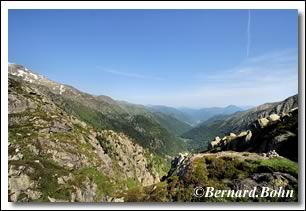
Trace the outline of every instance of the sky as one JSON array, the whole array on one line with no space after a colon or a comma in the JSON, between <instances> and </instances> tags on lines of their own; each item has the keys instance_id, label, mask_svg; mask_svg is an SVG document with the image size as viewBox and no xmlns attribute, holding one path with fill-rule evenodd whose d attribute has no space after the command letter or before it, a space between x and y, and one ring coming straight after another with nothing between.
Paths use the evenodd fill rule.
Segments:
<instances>
[{"instance_id":1,"label":"sky","mask_svg":"<svg viewBox=\"0 0 306 211\"><path fill-rule=\"evenodd\" d=\"M9 62L20 64L53 80L73 86L82 91L96 95L106 95L115 99L139 104L164 105L176 107L190 107L195 108L234 105L243 106L250 105L255 106L263 103L279 101L298 93L298 10L245 10L238 10L9 10L8 44Z\"/></svg>"}]
</instances>

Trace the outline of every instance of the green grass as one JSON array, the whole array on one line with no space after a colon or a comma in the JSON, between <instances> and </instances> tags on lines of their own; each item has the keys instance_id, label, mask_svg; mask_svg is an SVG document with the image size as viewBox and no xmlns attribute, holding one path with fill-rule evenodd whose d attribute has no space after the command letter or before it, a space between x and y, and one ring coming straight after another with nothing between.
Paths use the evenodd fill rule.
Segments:
<instances>
[{"instance_id":1,"label":"green grass","mask_svg":"<svg viewBox=\"0 0 306 211\"><path fill-rule=\"evenodd\" d=\"M86 176L97 185L97 199L104 195L108 195L112 194L113 190L113 185L110 180L109 177L105 176L102 172L99 172L96 168L92 167L88 167L90 168L84 168L75 172L75 175L79 184L80 185L85 178Z\"/></svg>"},{"instance_id":2,"label":"green grass","mask_svg":"<svg viewBox=\"0 0 306 211\"><path fill-rule=\"evenodd\" d=\"M153 118L143 115L134 115L133 118L128 118L128 114L117 113L115 110L109 113L105 113L89 107L85 103L75 102L68 99L64 99L64 106L61 105L65 111L76 116L81 120L87 123L96 128L100 129L104 129L113 130L117 132L121 132L127 135L137 143L142 146L150 149L156 153L162 155L174 155L186 149L186 144L181 140L171 133L168 130L161 126L159 122ZM145 130L142 131L136 130L139 126ZM153 145L151 144L153 139Z\"/></svg>"},{"instance_id":3,"label":"green grass","mask_svg":"<svg viewBox=\"0 0 306 211\"><path fill-rule=\"evenodd\" d=\"M259 165L267 171L272 172L281 172L288 173L296 177L298 176L298 163L292 161L286 158L270 158L272 159L262 160L260 161Z\"/></svg>"},{"instance_id":4,"label":"green grass","mask_svg":"<svg viewBox=\"0 0 306 211\"><path fill-rule=\"evenodd\" d=\"M126 180L126 184L129 190L130 189L131 189L139 186L140 184L138 180L134 178L129 178Z\"/></svg>"},{"instance_id":5,"label":"green grass","mask_svg":"<svg viewBox=\"0 0 306 211\"><path fill-rule=\"evenodd\" d=\"M156 154L155 153L150 153L150 151L146 151L145 154L145 156L148 162L148 168L152 173L153 169L158 173L160 177L167 175L168 172L170 168L170 161L168 161L164 158ZM150 155L152 154L152 156Z\"/></svg>"},{"instance_id":6,"label":"green grass","mask_svg":"<svg viewBox=\"0 0 306 211\"><path fill-rule=\"evenodd\" d=\"M192 170L193 168L191 179L191 183L197 185L201 184L202 185L206 182L208 178L208 174L206 165L205 160L204 158L196 158L192 163Z\"/></svg>"}]
</instances>

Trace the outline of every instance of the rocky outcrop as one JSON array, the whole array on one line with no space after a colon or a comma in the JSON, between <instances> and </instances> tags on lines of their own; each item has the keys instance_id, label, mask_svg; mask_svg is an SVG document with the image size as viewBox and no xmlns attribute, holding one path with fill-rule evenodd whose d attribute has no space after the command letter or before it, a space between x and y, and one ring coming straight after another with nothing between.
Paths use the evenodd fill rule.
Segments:
<instances>
[{"instance_id":1,"label":"rocky outcrop","mask_svg":"<svg viewBox=\"0 0 306 211\"><path fill-rule=\"evenodd\" d=\"M37 190L37 181L33 181L27 174L31 173L35 170L32 168L27 168L24 166L20 166L10 165L8 174L10 179L9 180L8 184L9 190L9 199L12 201L24 201L35 200L39 198L42 194L41 192Z\"/></svg>"},{"instance_id":2,"label":"rocky outcrop","mask_svg":"<svg viewBox=\"0 0 306 211\"><path fill-rule=\"evenodd\" d=\"M211 149L216 147L220 145L221 145L221 140L218 136L216 137L215 138L212 142L211 141L208 147L208 149Z\"/></svg>"},{"instance_id":3,"label":"rocky outcrop","mask_svg":"<svg viewBox=\"0 0 306 211\"><path fill-rule=\"evenodd\" d=\"M271 150L273 151L269 151L268 153L262 153L261 155L265 157L274 158L275 157L279 157L279 155L275 150Z\"/></svg>"},{"instance_id":4,"label":"rocky outcrop","mask_svg":"<svg viewBox=\"0 0 306 211\"><path fill-rule=\"evenodd\" d=\"M185 153L181 153L172 160L170 169L167 176L163 177L161 181L166 180L164 179L173 175L181 175L181 176L185 174L186 166L189 165L190 161L191 154Z\"/></svg>"},{"instance_id":5,"label":"rocky outcrop","mask_svg":"<svg viewBox=\"0 0 306 211\"><path fill-rule=\"evenodd\" d=\"M150 185L154 183L159 182L159 176L156 171L150 172L148 168L149 162L145 156L145 152L144 148L132 142L127 136L122 133L118 134L111 130L105 130L97 133L97 137L101 146L110 156L112 160L115 160L122 170L122 176L125 175L125 179L132 177L137 179L139 183L145 186Z\"/></svg>"},{"instance_id":6,"label":"rocky outcrop","mask_svg":"<svg viewBox=\"0 0 306 211\"><path fill-rule=\"evenodd\" d=\"M207 149L210 142L217 136L221 137L230 133L240 133L241 131L252 130L255 125L260 128L285 118L285 115L293 109L298 107L298 95L294 95L282 101L273 103L267 103L248 110L239 112L229 115L220 116L214 117L204 122L183 134L184 138L192 139L197 146L202 149Z\"/></svg>"},{"instance_id":7,"label":"rocky outcrop","mask_svg":"<svg viewBox=\"0 0 306 211\"><path fill-rule=\"evenodd\" d=\"M273 122L273 121L277 121L280 120L280 116L276 114L272 114L269 116L269 120Z\"/></svg>"},{"instance_id":8,"label":"rocky outcrop","mask_svg":"<svg viewBox=\"0 0 306 211\"><path fill-rule=\"evenodd\" d=\"M219 150L228 150L243 151L263 153L267 153L271 151L275 151L281 155L297 161L298 130L297 132L298 118L298 110L299 109L295 108L286 113L279 115L275 114L271 114L268 118L261 118L256 121L253 124L250 130L240 132L238 136L229 135L222 138L222 141L217 142L214 140L211 142L209 150L212 150L219 147ZM221 138L217 137L218 141Z\"/></svg>"},{"instance_id":9,"label":"rocky outcrop","mask_svg":"<svg viewBox=\"0 0 306 211\"><path fill-rule=\"evenodd\" d=\"M75 186L76 190L75 194L72 194L71 199L72 202L78 201L79 202L91 202L95 201L97 193L97 187L96 183L92 182L87 176L86 178L82 183L82 188L80 187L76 187Z\"/></svg>"},{"instance_id":10,"label":"rocky outcrop","mask_svg":"<svg viewBox=\"0 0 306 211\"><path fill-rule=\"evenodd\" d=\"M257 120L259 125L261 128L265 127L269 124L269 120L266 118L261 118Z\"/></svg>"},{"instance_id":11,"label":"rocky outcrop","mask_svg":"<svg viewBox=\"0 0 306 211\"><path fill-rule=\"evenodd\" d=\"M255 123L252 124L253 127L258 128L263 128L274 122L281 121L281 117L282 118L288 114L286 113L282 113L281 115L273 114L270 115L266 118L262 118L258 119ZM290 110L289 113L291 112Z\"/></svg>"},{"instance_id":12,"label":"rocky outcrop","mask_svg":"<svg viewBox=\"0 0 306 211\"><path fill-rule=\"evenodd\" d=\"M116 186L120 190L125 190L133 186L147 186L159 182L159 174L152 161L155 155L151 154L152 158L146 155L150 153L126 135L110 130L96 129L63 110L58 104L53 101L54 93L50 93L42 88L35 86L33 81L21 81L13 77L9 77L9 141L9 201L18 201L81 202L88 202L116 200L120 201L120 198L112 197L115 191L112 187ZM19 73L32 80L28 73Z\"/></svg>"}]
</instances>

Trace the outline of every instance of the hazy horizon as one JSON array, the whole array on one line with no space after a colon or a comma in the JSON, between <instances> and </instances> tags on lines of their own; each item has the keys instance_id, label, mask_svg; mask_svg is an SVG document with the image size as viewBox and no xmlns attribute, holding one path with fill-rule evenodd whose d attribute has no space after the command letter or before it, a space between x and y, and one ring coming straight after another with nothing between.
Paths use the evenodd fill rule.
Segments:
<instances>
[{"instance_id":1,"label":"hazy horizon","mask_svg":"<svg viewBox=\"0 0 306 211\"><path fill-rule=\"evenodd\" d=\"M144 105L161 105L178 108L183 107L194 108L225 107L229 105L244 106L255 106L269 102L276 102L298 93L298 15L297 10L76 10L9 10L9 61L20 64L52 80L72 86L82 91L96 95L105 95L117 100Z\"/></svg>"}]
</instances>

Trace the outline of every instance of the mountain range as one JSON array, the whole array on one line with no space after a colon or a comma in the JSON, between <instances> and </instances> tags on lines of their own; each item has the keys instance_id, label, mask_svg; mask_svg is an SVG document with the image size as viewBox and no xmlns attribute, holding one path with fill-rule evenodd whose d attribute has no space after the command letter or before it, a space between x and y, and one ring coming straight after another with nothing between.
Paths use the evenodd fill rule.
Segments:
<instances>
[{"instance_id":1,"label":"mountain range","mask_svg":"<svg viewBox=\"0 0 306 211\"><path fill-rule=\"evenodd\" d=\"M174 108L165 106L161 106L153 105L147 108L151 111L159 112L170 115L183 122L185 122L191 125L191 126L195 126L200 123L207 120L212 117L218 115L227 115L232 114L239 111L243 111L244 109L234 105L230 105L226 107L219 107L203 108L199 109L185 108Z\"/></svg>"},{"instance_id":2,"label":"mountain range","mask_svg":"<svg viewBox=\"0 0 306 211\"><path fill-rule=\"evenodd\" d=\"M9 72L11 77L15 77L15 80L23 80L20 82L26 82L30 85L37 88L42 92L50 96L51 100L68 113L93 126L100 129L110 129L127 134L139 144L145 147L149 148L157 153L165 155L173 155L185 148L184 144L180 139L175 136L176 132L171 130L172 126L167 126L168 130L161 126L167 118L174 118L160 113L156 116L154 113L148 112L143 107L127 103L118 102L107 96L95 96L80 91L70 86L58 83L50 80L38 74L32 72L22 66L13 64L9 66ZM183 128L187 126L179 121L173 122L171 123Z\"/></svg>"},{"instance_id":3,"label":"mountain range","mask_svg":"<svg viewBox=\"0 0 306 211\"><path fill-rule=\"evenodd\" d=\"M250 179L256 174L280 172L282 177L292 177L288 184L292 185L296 184L297 138L297 115L298 95L292 96L280 102L268 103L246 110L233 105L222 108L217 107L198 109L180 108L152 105L140 105L114 100L110 97L102 95L97 96L80 91L74 87L53 81L18 64L8 64L8 84L9 180L9 201L77 201L82 202L105 201L195 201L189 194L191 184L195 185L204 181L221 185L236 185L237 183L225 184L224 180L239 179ZM253 131L251 145L242 144L249 133L234 139L230 144L225 144L215 137L232 137L228 134L240 133L245 131ZM281 154L278 160L270 160L259 153L267 153L274 149ZM218 165L224 166L226 161L234 175L224 175ZM269 119L271 115L277 115L282 120L272 124ZM244 159L243 152L248 154L251 163L241 164ZM266 145L257 150L259 140L265 140ZM175 187L182 188L181 193L174 194ZM206 161L207 168L202 169L200 163ZM287 146L292 146L289 153L284 152ZM278 167L268 168L272 161ZM246 170L248 174L238 177L241 172ZM235 150L234 157L226 151ZM276 180L272 174L270 184ZM216 147L211 147L211 143L217 143ZM222 158L217 155L226 153ZM199 175L195 179L192 174ZM247 169L252 165L253 169ZM290 170L284 170L287 166Z\"/></svg>"}]
</instances>

